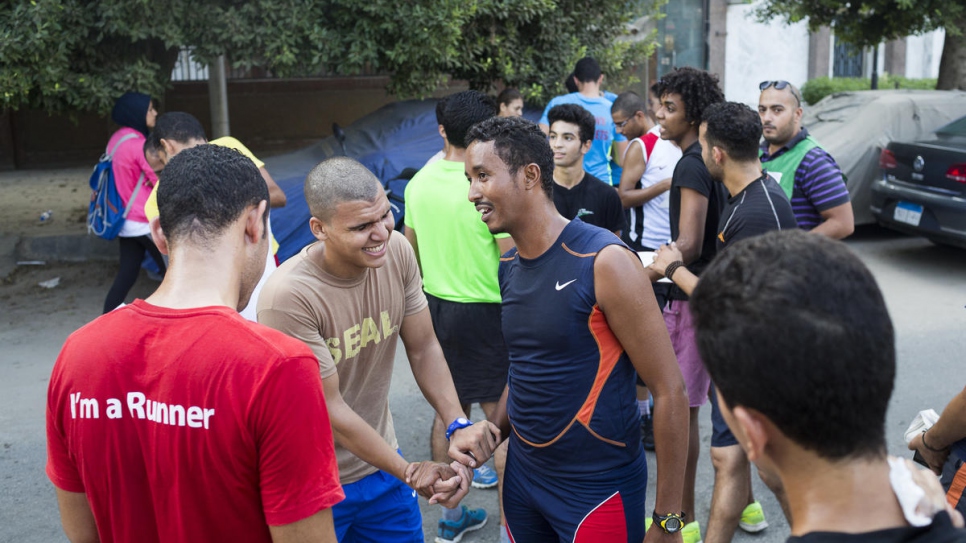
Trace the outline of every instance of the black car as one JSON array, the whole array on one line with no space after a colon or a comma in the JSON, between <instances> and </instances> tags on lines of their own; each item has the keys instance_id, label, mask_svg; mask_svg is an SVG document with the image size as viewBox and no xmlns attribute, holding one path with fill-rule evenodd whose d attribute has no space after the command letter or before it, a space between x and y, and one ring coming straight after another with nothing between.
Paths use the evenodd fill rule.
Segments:
<instances>
[{"instance_id":1,"label":"black car","mask_svg":"<svg viewBox=\"0 0 966 543\"><path fill-rule=\"evenodd\" d=\"M909 234L923 236L936 243L966 248L966 116L936 130L932 137L911 143L891 142L880 154L882 177L872 185L871 211L879 223L888 228Z\"/></svg>"}]
</instances>

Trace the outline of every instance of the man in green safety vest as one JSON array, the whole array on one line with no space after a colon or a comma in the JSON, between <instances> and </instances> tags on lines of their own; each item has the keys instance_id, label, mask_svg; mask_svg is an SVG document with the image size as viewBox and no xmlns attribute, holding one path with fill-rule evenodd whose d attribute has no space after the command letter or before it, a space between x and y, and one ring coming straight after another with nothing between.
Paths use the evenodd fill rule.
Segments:
<instances>
[{"instance_id":1,"label":"man in green safety vest","mask_svg":"<svg viewBox=\"0 0 966 543\"><path fill-rule=\"evenodd\" d=\"M759 114L762 122L764 139L760 151L761 162L770 175L777 180L790 200L800 228L822 234L834 239L843 239L854 231L854 217L845 177L833 158L801 125L803 111L800 91L788 81L763 81L760 86Z\"/></svg>"}]
</instances>

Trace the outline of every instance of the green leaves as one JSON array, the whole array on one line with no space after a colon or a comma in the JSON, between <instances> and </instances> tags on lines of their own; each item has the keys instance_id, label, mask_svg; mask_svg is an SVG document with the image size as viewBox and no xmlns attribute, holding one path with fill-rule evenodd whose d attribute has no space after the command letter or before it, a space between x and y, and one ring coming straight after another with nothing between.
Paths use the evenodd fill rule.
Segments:
<instances>
[{"instance_id":1,"label":"green leaves","mask_svg":"<svg viewBox=\"0 0 966 543\"><path fill-rule=\"evenodd\" d=\"M401 97L427 96L446 79L466 80L474 89L491 90L498 83L519 87L529 102L542 102L563 91L562 78L579 58L588 54L598 57L606 74L616 74L629 63L645 60L649 44L616 42L628 21L655 9L649 0L614 1L594 4L579 0L205 0L15 0L0 4L0 108L39 107L49 111L80 110L108 111L116 97L130 89L159 96L166 89L179 47L191 47L196 60L205 63L225 53L234 68L262 67L281 77L386 73L391 77L388 90Z\"/></svg>"},{"instance_id":2,"label":"green leaves","mask_svg":"<svg viewBox=\"0 0 966 543\"><path fill-rule=\"evenodd\" d=\"M882 42L914 34L919 34L946 26L947 32L957 32L958 25L949 23L964 20L966 8L962 2L953 2L946 0L853 0L847 3L835 0L765 0L755 12L759 20L766 21L777 17L793 23L807 19L810 30L814 31L823 26L830 26L838 38L861 47L870 47Z\"/></svg>"},{"instance_id":3,"label":"green leaves","mask_svg":"<svg viewBox=\"0 0 966 543\"><path fill-rule=\"evenodd\" d=\"M38 107L52 112L87 110L108 112L119 94L132 89L160 96L168 81L176 50L165 47L161 38L166 37L175 42L174 27L145 7L147 2L59 0L22 0L0 5L0 107L15 109L26 106Z\"/></svg>"}]
</instances>

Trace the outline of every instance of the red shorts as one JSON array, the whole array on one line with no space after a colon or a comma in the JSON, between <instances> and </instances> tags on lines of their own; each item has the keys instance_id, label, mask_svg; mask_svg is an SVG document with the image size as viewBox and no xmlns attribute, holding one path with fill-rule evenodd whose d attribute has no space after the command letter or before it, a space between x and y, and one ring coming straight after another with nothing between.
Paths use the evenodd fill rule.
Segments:
<instances>
[{"instance_id":1,"label":"red shorts","mask_svg":"<svg viewBox=\"0 0 966 543\"><path fill-rule=\"evenodd\" d=\"M608 472L598 472L590 475L568 476L555 472L546 475L522 465L513 452L515 442L511 436L504 479L503 500L507 530L513 543L534 543L550 541L564 541L578 543L611 543L630 542L639 543L644 539L645 501L647 482L647 465L643 452L633 464Z\"/></svg>"}]
</instances>

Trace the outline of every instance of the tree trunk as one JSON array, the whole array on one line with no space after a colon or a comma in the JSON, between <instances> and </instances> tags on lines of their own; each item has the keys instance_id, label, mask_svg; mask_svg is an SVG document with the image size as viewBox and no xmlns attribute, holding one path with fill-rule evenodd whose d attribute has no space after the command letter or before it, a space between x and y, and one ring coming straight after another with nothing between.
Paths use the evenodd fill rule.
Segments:
<instances>
[{"instance_id":1,"label":"tree trunk","mask_svg":"<svg viewBox=\"0 0 966 543\"><path fill-rule=\"evenodd\" d=\"M873 47L872 58L872 63L871 84L870 86L871 90L878 90L878 67L879 45L877 44Z\"/></svg>"},{"instance_id":2,"label":"tree trunk","mask_svg":"<svg viewBox=\"0 0 966 543\"><path fill-rule=\"evenodd\" d=\"M958 35L953 35L948 29L946 32L944 45L940 63L936 90L966 90L966 29L966 20L957 21L959 30Z\"/></svg>"}]
</instances>

